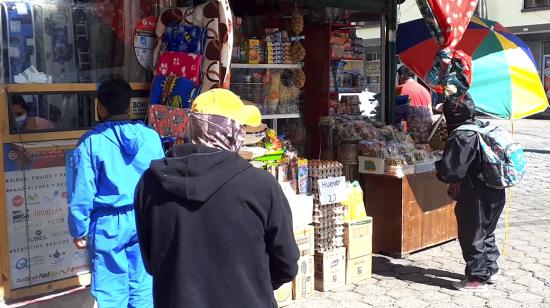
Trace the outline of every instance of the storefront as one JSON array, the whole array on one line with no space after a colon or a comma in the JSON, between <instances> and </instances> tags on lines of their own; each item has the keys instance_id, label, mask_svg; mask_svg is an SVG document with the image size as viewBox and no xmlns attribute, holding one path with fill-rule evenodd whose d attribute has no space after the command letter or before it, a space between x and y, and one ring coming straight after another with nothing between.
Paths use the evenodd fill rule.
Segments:
<instances>
[{"instance_id":1,"label":"storefront","mask_svg":"<svg viewBox=\"0 0 550 308\"><path fill-rule=\"evenodd\" d=\"M189 1L142 0L94 1L78 2L59 0L53 4L49 1L2 1L3 32L2 75L0 134L2 165L0 228L0 300L10 301L89 284L89 260L86 253L75 248L67 231L66 221L71 179L71 152L84 132L95 124L95 93L98 83L110 77L121 77L129 80L134 91L131 116L136 119L146 118L149 99L158 99L167 104L182 103L181 96L155 96L155 83L171 68L160 66L161 39L171 22L188 23L209 33L200 54L204 56L193 88L198 92L227 85L244 100L259 107L265 121L281 138L261 130L251 133L250 151L243 152L254 164L267 169L279 178L293 203L299 205L293 213L307 225L312 223L314 210L329 204L338 212L344 197L322 201L328 192L319 192L318 180L338 182L342 175L362 182L367 213L374 218L374 251L404 254L453 238L457 234L454 229L401 251L388 250L376 244L378 240L389 242L384 236L387 227L397 228L395 240L402 234L441 232L424 226L436 220L453 221L451 201L445 198L445 187L436 184L432 168L435 157L428 146L405 142L406 135L381 123L393 123L395 88L395 51L396 1L255 1L229 1L232 12L221 2L194 1L195 10L175 9L164 11L167 7L185 6ZM303 254L313 260L314 251L321 246L325 249L315 262L327 262L339 256L326 254L344 245L343 225L335 222L301 233L313 236ZM370 23L380 23L383 30L379 50L366 45L367 40L357 37L356 30ZM429 187L440 197L436 201L417 194L416 187ZM351 259L358 264L370 258L370 248L365 247ZM413 203L419 215L411 218L403 205ZM284 156L284 149L310 161ZM335 230L338 240L328 240L329 227ZM270 149L257 153L255 143L262 140L261 145ZM378 170L365 162L366 157L378 165ZM328 289L336 286L323 284L319 288ZM196 94L189 92L184 101ZM392 214L384 209L391 206Z\"/></svg>"}]
</instances>

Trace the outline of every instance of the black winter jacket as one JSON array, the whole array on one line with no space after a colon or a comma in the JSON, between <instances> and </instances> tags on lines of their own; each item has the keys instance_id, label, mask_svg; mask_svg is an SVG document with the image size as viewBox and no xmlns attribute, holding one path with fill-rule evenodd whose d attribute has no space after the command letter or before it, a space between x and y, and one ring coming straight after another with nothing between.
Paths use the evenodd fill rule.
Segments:
<instances>
[{"instance_id":1,"label":"black winter jacket","mask_svg":"<svg viewBox=\"0 0 550 308\"><path fill-rule=\"evenodd\" d=\"M198 145L179 145L167 152L167 158L153 162L150 169L144 174L138 188L135 201L138 234L146 270L153 276L155 306L163 308L174 307L252 307L256 308L276 306L272 292L284 283L292 281L297 273L298 249L294 239L290 208L280 186L274 177L266 172L255 168L235 153L210 148Z\"/></svg>"},{"instance_id":2,"label":"black winter jacket","mask_svg":"<svg viewBox=\"0 0 550 308\"><path fill-rule=\"evenodd\" d=\"M482 170L482 155L480 147L480 142L478 133L473 131L460 131L452 132L447 143L441 160L436 163L437 176L439 180L445 183L453 184L460 183L457 204L472 204L475 202L481 202L484 204L493 204L505 202L505 190L491 188L484 183L481 176ZM486 125L479 121L475 121L475 125ZM468 125L473 123L464 123Z\"/></svg>"}]
</instances>

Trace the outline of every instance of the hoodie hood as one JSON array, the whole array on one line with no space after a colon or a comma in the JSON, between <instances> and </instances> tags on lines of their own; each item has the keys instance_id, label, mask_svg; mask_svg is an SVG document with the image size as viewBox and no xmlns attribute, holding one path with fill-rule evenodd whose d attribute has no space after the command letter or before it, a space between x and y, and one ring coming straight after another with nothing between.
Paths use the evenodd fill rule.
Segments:
<instances>
[{"instance_id":1,"label":"hoodie hood","mask_svg":"<svg viewBox=\"0 0 550 308\"><path fill-rule=\"evenodd\" d=\"M95 129L116 145L122 149L124 153L131 156L135 156L138 152L140 147L144 142L144 138L137 126L142 126L142 123L135 123L128 121L107 121L99 124Z\"/></svg>"},{"instance_id":2,"label":"hoodie hood","mask_svg":"<svg viewBox=\"0 0 550 308\"><path fill-rule=\"evenodd\" d=\"M242 158L236 153L212 148L202 145L184 144L175 146L167 152L165 159L152 162L150 169L151 174L155 177L166 191L177 196L185 201L205 202L217 191L230 180L252 166L252 165Z\"/></svg>"},{"instance_id":3,"label":"hoodie hood","mask_svg":"<svg viewBox=\"0 0 550 308\"><path fill-rule=\"evenodd\" d=\"M466 124L470 124L475 123L475 105L473 101L469 95L466 95L462 101L453 102L449 101L445 101L443 111L449 132L453 131L460 126Z\"/></svg>"}]
</instances>

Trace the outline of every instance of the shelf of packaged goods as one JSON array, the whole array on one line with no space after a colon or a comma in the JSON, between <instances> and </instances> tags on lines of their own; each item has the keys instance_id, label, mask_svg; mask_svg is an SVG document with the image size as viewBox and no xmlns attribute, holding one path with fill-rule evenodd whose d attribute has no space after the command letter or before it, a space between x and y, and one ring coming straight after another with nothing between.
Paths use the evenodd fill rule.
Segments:
<instances>
[{"instance_id":1,"label":"shelf of packaged goods","mask_svg":"<svg viewBox=\"0 0 550 308\"><path fill-rule=\"evenodd\" d=\"M270 114L262 115L262 119L265 120L284 119L289 119L300 118L300 114L296 113L292 113L294 114Z\"/></svg>"},{"instance_id":2,"label":"shelf of packaged goods","mask_svg":"<svg viewBox=\"0 0 550 308\"><path fill-rule=\"evenodd\" d=\"M73 93L84 92L94 92L97 90L98 84L94 83L55 83L53 84L9 84L5 85L5 88L8 93L68 93L75 92ZM150 89L150 83L129 83L133 90L138 91L145 91Z\"/></svg>"},{"instance_id":3,"label":"shelf of packaged goods","mask_svg":"<svg viewBox=\"0 0 550 308\"><path fill-rule=\"evenodd\" d=\"M354 61L364 61L364 59L356 58L331 58L331 61L351 61L349 62Z\"/></svg>"},{"instance_id":4,"label":"shelf of packaged goods","mask_svg":"<svg viewBox=\"0 0 550 308\"><path fill-rule=\"evenodd\" d=\"M237 63L233 63L232 65L231 63L231 68L236 69L294 69L301 68L303 64L255 64Z\"/></svg>"}]
</instances>

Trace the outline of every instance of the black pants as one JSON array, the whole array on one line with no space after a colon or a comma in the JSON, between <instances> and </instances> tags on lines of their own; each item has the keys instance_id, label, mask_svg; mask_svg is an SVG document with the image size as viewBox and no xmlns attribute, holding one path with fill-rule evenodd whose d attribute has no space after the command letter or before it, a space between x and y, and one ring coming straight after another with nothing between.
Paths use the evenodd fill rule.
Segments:
<instances>
[{"instance_id":1,"label":"black pants","mask_svg":"<svg viewBox=\"0 0 550 308\"><path fill-rule=\"evenodd\" d=\"M455 209L458 225L458 236L464 259L467 265L465 271L465 275L470 278L476 278L480 280L485 281L499 270L496 261L500 255L496 244L494 232L505 204L505 198L500 202L484 202L484 196L479 196L480 198L469 199L470 202L461 202L459 201Z\"/></svg>"}]
</instances>

